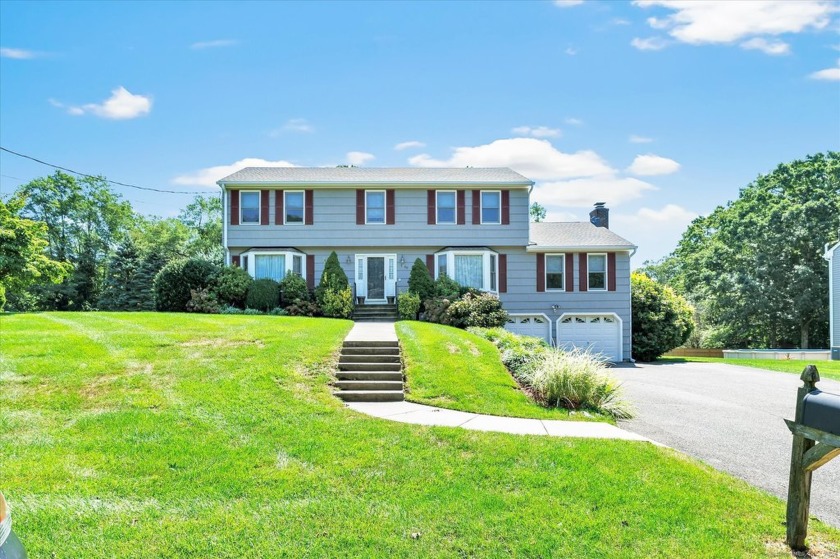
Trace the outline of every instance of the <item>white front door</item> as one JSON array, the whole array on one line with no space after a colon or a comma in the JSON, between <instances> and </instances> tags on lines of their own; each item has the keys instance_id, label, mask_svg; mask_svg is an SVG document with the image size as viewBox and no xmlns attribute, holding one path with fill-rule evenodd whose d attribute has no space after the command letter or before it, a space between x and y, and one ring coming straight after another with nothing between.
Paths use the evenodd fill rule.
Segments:
<instances>
[{"instance_id":1,"label":"white front door","mask_svg":"<svg viewBox=\"0 0 840 559\"><path fill-rule=\"evenodd\" d=\"M365 303L387 303L389 297L394 297L396 293L396 255L382 254L356 254L356 276L355 280L356 296L365 298Z\"/></svg>"}]
</instances>

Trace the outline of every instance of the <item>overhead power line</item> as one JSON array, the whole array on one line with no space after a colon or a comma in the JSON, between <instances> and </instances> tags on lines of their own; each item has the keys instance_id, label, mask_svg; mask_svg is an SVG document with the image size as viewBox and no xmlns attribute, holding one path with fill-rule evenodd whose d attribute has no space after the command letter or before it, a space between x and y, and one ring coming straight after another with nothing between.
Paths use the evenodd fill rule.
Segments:
<instances>
[{"instance_id":1,"label":"overhead power line","mask_svg":"<svg viewBox=\"0 0 840 559\"><path fill-rule=\"evenodd\" d=\"M61 166L49 163L31 156L14 151L0 146L0 150L25 159L31 160L40 164L71 173L79 176L97 179L101 179L111 184L141 190L161 193L182 194L187 194L204 196L217 195L213 193L206 193L191 191L180 191L154 188L141 186L110 180L106 178L77 171Z\"/></svg>"}]
</instances>

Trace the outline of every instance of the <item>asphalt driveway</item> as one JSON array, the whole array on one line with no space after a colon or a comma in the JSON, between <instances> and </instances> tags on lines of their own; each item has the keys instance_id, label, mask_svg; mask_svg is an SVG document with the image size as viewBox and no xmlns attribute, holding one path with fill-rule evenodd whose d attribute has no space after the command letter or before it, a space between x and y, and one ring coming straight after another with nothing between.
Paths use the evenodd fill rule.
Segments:
<instances>
[{"instance_id":1,"label":"asphalt driveway","mask_svg":"<svg viewBox=\"0 0 840 559\"><path fill-rule=\"evenodd\" d=\"M636 416L633 420L619 422L619 426L684 452L786 500L792 437L783 420L794 416L796 392L801 383L797 375L729 365L705 363L670 363L666 364L638 364L634 367L616 368L610 371L623 382L626 396L636 406ZM814 471L812 483L811 514L831 525L840 528L840 457ZM824 379L817 386L823 390L840 394L840 382Z\"/></svg>"}]
</instances>

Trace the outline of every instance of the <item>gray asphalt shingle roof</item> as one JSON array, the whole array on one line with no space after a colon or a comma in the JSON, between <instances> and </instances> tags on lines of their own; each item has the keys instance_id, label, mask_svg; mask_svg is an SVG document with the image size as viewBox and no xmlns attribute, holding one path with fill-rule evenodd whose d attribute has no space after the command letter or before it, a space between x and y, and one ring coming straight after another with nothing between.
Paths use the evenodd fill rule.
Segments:
<instances>
[{"instance_id":1,"label":"gray asphalt shingle roof","mask_svg":"<svg viewBox=\"0 0 840 559\"><path fill-rule=\"evenodd\" d=\"M543 222L530 224L530 243L532 248L574 249L588 249L601 247L616 249L625 248L629 250L636 248L634 244L604 227L597 227L588 222Z\"/></svg>"},{"instance_id":2,"label":"gray asphalt shingle roof","mask_svg":"<svg viewBox=\"0 0 840 559\"><path fill-rule=\"evenodd\" d=\"M340 168L318 167L247 167L221 179L219 183L271 183L348 184L402 183L426 184L430 183L457 184L462 183L519 185L524 186L531 186L534 182L508 168L362 168L358 167Z\"/></svg>"}]
</instances>

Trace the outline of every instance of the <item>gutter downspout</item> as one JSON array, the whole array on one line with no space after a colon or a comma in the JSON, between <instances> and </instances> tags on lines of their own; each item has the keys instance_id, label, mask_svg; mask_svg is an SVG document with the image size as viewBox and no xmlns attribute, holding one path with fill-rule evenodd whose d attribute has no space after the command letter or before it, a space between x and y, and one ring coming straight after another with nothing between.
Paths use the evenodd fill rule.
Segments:
<instances>
[{"instance_id":1,"label":"gutter downspout","mask_svg":"<svg viewBox=\"0 0 840 559\"><path fill-rule=\"evenodd\" d=\"M221 181L217 181L217 185L221 188L222 216L223 224L223 238L222 240L224 252L224 264L228 267L230 264L230 253L227 240L227 228L228 220L226 214L226 209L227 201L225 183Z\"/></svg>"}]
</instances>

